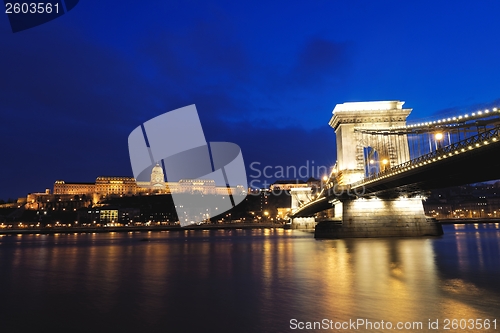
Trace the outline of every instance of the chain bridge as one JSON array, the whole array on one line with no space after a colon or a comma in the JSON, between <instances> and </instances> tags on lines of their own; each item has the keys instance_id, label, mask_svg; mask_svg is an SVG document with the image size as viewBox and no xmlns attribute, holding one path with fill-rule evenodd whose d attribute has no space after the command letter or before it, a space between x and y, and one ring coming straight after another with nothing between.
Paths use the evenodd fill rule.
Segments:
<instances>
[{"instance_id":1,"label":"chain bridge","mask_svg":"<svg viewBox=\"0 0 500 333\"><path fill-rule=\"evenodd\" d=\"M329 125L335 130L337 146L337 162L324 181L320 190L311 194L310 188L292 191L292 228L315 226L315 236L321 238L442 235L442 226L424 215L422 202L429 190L496 179L500 178L500 109L496 107L417 123L407 123L407 118L412 110L403 108L404 101L381 101L376 102L359 102L338 104L334 109Z\"/></svg>"}]
</instances>

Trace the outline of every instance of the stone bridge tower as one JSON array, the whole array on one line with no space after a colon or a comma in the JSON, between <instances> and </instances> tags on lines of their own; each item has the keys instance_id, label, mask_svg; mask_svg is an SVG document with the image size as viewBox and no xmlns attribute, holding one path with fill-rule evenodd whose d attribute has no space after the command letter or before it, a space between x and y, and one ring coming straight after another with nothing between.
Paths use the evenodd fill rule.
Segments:
<instances>
[{"instance_id":1,"label":"stone bridge tower","mask_svg":"<svg viewBox=\"0 0 500 333\"><path fill-rule=\"evenodd\" d=\"M410 157L407 136L403 135L393 136L371 135L365 135L355 129L367 128L371 129L386 128L393 126L404 126L411 109L403 109L404 102L398 101L378 101L374 102L349 102L341 104L337 104L333 111L333 115L329 124L336 132L337 152L337 167L340 174L340 184L346 185L362 179L366 174L366 162L365 149L369 148L377 152L378 160L370 162L380 164L384 161L384 165L376 165L378 169L393 166L408 161Z\"/></svg>"},{"instance_id":2,"label":"stone bridge tower","mask_svg":"<svg viewBox=\"0 0 500 333\"><path fill-rule=\"evenodd\" d=\"M375 102L343 103L336 106L329 124L335 130L337 142L337 169L339 173L339 183L344 186L363 179L371 169L372 165L377 172L398 164L404 163L410 159L408 140L407 135L403 133L398 135L384 135L383 130L393 127L406 125L406 120L412 109L402 109L404 102L398 101L381 101ZM360 197L352 196L339 198L331 202L334 206L335 218L341 222L340 224L333 221L320 221L315 227L315 237L321 238L413 236L432 235L442 235L442 226L425 217L421 196L403 196L398 197L391 196L379 197ZM377 134L362 131L364 129L381 129ZM369 156L366 152L373 152Z\"/></svg>"}]
</instances>

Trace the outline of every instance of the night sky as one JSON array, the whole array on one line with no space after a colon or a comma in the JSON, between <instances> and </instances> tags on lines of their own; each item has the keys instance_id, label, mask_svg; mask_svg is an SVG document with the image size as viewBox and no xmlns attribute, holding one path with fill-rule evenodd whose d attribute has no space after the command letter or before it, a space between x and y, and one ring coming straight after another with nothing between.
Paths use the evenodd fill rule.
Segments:
<instances>
[{"instance_id":1,"label":"night sky","mask_svg":"<svg viewBox=\"0 0 500 333\"><path fill-rule=\"evenodd\" d=\"M271 166L333 165L336 161L334 131L327 125L335 104L351 101L402 100L413 112L409 119L416 121L438 114L452 114L489 105L500 98L500 29L498 19L500 1L455 1L451 3L431 1L199 1L113 1L81 0L75 8L58 19L22 32L12 33L6 14L0 13L1 52L0 57L0 199L15 198L52 187L55 180L93 182L97 176L132 176L127 143L128 134L141 123L165 112L196 103L207 141L229 141L240 145L247 167L253 162ZM250 181L257 172L247 168Z\"/></svg>"}]
</instances>

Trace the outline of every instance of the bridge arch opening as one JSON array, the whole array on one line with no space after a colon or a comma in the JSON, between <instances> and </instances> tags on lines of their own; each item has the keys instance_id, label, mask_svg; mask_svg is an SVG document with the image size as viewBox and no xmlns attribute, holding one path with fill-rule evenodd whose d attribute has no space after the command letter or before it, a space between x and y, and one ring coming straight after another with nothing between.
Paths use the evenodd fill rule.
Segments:
<instances>
[{"instance_id":1,"label":"bridge arch opening","mask_svg":"<svg viewBox=\"0 0 500 333\"><path fill-rule=\"evenodd\" d=\"M365 177L370 177L378 174L381 170L380 166L381 160L378 151L374 148L370 146L366 147L363 147L364 162L365 170Z\"/></svg>"}]
</instances>

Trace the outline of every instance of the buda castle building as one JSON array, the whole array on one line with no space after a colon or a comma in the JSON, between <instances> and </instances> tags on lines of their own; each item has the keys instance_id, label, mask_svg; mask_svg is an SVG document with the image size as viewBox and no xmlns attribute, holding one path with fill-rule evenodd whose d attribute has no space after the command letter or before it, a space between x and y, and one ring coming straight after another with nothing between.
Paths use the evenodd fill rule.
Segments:
<instances>
[{"instance_id":1,"label":"buda castle building","mask_svg":"<svg viewBox=\"0 0 500 333\"><path fill-rule=\"evenodd\" d=\"M55 181L52 195L48 189L43 193L31 193L27 196L25 204L27 209L40 209L40 205L44 203L54 202L83 201L93 205L97 204L109 196L126 196L139 195L162 194L183 193L211 195L235 195L246 194L246 189L240 185L235 187L217 186L214 180L206 179L182 179L177 182L165 182L163 170L161 166L157 163L153 168L151 174L150 181L137 181L132 177L103 176L97 177L95 183L69 182L62 180Z\"/></svg>"}]
</instances>

